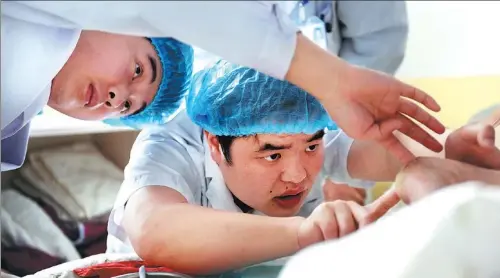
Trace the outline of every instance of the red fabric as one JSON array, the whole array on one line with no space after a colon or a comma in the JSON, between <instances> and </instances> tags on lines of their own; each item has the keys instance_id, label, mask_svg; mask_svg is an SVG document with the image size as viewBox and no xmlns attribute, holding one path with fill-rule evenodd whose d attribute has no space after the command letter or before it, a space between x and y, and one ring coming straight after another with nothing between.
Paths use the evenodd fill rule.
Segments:
<instances>
[{"instance_id":1,"label":"red fabric","mask_svg":"<svg viewBox=\"0 0 500 278\"><path fill-rule=\"evenodd\" d=\"M137 273L142 265L144 265L147 273L154 272L175 272L167 267L162 267L153 265L149 265L142 261L125 261L123 262L111 262L99 264L83 268L72 270L75 274L81 277L90 278L105 278L112 277L125 274L133 273Z\"/></svg>"},{"instance_id":2,"label":"red fabric","mask_svg":"<svg viewBox=\"0 0 500 278\"><path fill-rule=\"evenodd\" d=\"M84 240L83 244L92 242L102 237L107 237L107 220L106 222L102 222L94 221L90 220L92 221L87 221L83 222L85 232L84 236Z\"/></svg>"}]
</instances>

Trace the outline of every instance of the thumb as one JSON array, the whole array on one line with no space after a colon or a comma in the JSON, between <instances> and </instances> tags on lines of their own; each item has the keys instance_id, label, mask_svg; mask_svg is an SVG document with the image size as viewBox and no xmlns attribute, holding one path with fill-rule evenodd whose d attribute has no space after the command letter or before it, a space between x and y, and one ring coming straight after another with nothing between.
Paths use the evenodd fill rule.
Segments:
<instances>
[{"instance_id":1,"label":"thumb","mask_svg":"<svg viewBox=\"0 0 500 278\"><path fill-rule=\"evenodd\" d=\"M479 145L485 147L492 147L494 144L494 140L495 132L493 126L479 123L475 123L477 124L467 125L459 129L459 134L462 140L466 141L472 145Z\"/></svg>"},{"instance_id":2,"label":"thumb","mask_svg":"<svg viewBox=\"0 0 500 278\"><path fill-rule=\"evenodd\" d=\"M477 138L478 142L481 147L491 148L495 147L495 131L494 127L490 125L485 125L487 126L482 127L479 133Z\"/></svg>"}]
</instances>

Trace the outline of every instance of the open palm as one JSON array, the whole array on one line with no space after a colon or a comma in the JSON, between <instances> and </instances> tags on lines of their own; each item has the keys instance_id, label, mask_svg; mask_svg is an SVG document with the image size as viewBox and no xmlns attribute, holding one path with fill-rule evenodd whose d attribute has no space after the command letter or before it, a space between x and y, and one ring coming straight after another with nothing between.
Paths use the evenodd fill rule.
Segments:
<instances>
[{"instance_id":1,"label":"open palm","mask_svg":"<svg viewBox=\"0 0 500 278\"><path fill-rule=\"evenodd\" d=\"M375 140L379 142L404 163L408 162L415 157L394 137L393 131L398 130L431 150L438 152L442 150L442 145L428 133L411 120L411 117L435 132L440 134L444 132L445 128L439 121L413 101L423 104L429 109L438 112L440 108L433 98L422 91L395 79L383 73L350 65L345 65L346 68L338 82L338 94L330 94L330 98L322 100L323 105L330 115L343 130L351 137L360 140Z\"/></svg>"}]
</instances>

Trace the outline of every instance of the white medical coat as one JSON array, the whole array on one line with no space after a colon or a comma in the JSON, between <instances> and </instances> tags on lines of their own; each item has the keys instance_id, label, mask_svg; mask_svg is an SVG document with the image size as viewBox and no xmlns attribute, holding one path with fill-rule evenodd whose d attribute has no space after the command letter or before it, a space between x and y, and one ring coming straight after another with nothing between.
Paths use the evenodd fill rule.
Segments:
<instances>
[{"instance_id":1,"label":"white medical coat","mask_svg":"<svg viewBox=\"0 0 500 278\"><path fill-rule=\"evenodd\" d=\"M29 122L46 105L50 92L51 81L70 56L83 29L152 37L173 37L223 57L232 62L256 68L263 72L282 79L288 70L295 49L297 28L273 2L255 1L202 1L198 2L192 1L1 1L2 23L2 67L1 71L2 89L2 171L14 169L23 164L29 136Z\"/></svg>"},{"instance_id":2,"label":"white medical coat","mask_svg":"<svg viewBox=\"0 0 500 278\"><path fill-rule=\"evenodd\" d=\"M130 160L125 169L125 179L120 190L108 224L108 252L134 252L121 226L121 222L125 204L133 193L146 186L166 186L179 192L190 204L227 211L242 212L240 208L235 204L231 193L226 186L222 175L216 163L212 160L201 128L192 122L183 110L173 120L164 125L143 130L139 135L132 148ZM316 206L323 202L322 189L322 181L326 175L335 181L359 187L371 187L374 182L355 179L350 176L347 170L347 156L353 140L345 135L342 131L329 131L323 139L325 145L323 169L306 200L298 215L306 217L313 211Z\"/></svg>"},{"instance_id":3,"label":"white medical coat","mask_svg":"<svg viewBox=\"0 0 500 278\"><path fill-rule=\"evenodd\" d=\"M328 50L352 64L384 72L391 75L395 74L404 59L408 35L408 19L405 1L310 1L303 8L305 18L312 16L319 17L330 26L326 37ZM280 1L279 6L292 18L298 20L300 16L298 5L292 1Z\"/></svg>"},{"instance_id":4,"label":"white medical coat","mask_svg":"<svg viewBox=\"0 0 500 278\"><path fill-rule=\"evenodd\" d=\"M288 70L295 49L297 28L287 16L291 11L288 1L2 1L1 5L2 21L2 159L1 171L18 168L24 161L29 133L29 122L45 105L49 96L51 80L64 64L74 48L82 29L96 30L142 36L173 37L220 56L234 63L251 67L282 80ZM328 37L330 50L351 63L393 74L404 57L407 33L406 7L403 1L312 1L306 6L309 14L324 15L326 21L333 25ZM25 33L15 31L21 25Z\"/></svg>"},{"instance_id":5,"label":"white medical coat","mask_svg":"<svg viewBox=\"0 0 500 278\"><path fill-rule=\"evenodd\" d=\"M50 27L21 20L12 17L4 12L4 2L2 2L1 37L1 135L2 160L1 169L3 171L14 169L22 165L25 157L29 133L29 121L38 114L47 103L49 97L51 81L70 56L79 38L80 31L76 29L66 29Z\"/></svg>"}]
</instances>

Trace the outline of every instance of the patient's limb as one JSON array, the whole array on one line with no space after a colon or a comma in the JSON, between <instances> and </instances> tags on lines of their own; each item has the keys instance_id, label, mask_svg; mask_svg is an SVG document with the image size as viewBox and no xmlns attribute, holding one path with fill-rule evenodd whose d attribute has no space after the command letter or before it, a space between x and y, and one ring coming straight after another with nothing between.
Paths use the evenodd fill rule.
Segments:
<instances>
[{"instance_id":1,"label":"patient's limb","mask_svg":"<svg viewBox=\"0 0 500 278\"><path fill-rule=\"evenodd\" d=\"M500 150L495 145L495 130L493 126L481 123L476 123L467 125L455 131L448 136L445 145L445 150L446 158L455 160L467 163L484 168L500 170Z\"/></svg>"},{"instance_id":2,"label":"patient's limb","mask_svg":"<svg viewBox=\"0 0 500 278\"><path fill-rule=\"evenodd\" d=\"M444 144L446 150L439 153L435 153L418 144L412 139L398 132L394 132L399 141L417 157L424 157L447 158L465 162L482 167L494 169L500 169L500 150L494 146L495 138L495 129L490 125L483 122L470 124L453 131L448 129L443 135L436 135L435 139ZM351 147L348 158L348 170L350 175L354 178L378 181L393 181L397 174L403 167L400 161L375 142L367 141L360 141L356 140Z\"/></svg>"},{"instance_id":3,"label":"patient's limb","mask_svg":"<svg viewBox=\"0 0 500 278\"><path fill-rule=\"evenodd\" d=\"M422 157L416 159L408 164L398 175L396 179L395 186L402 200L408 204L416 201L426 196L435 191L448 186L468 181L479 181L490 184L500 185L500 171L482 168L454 160L434 158L426 158Z\"/></svg>"},{"instance_id":4,"label":"patient's limb","mask_svg":"<svg viewBox=\"0 0 500 278\"><path fill-rule=\"evenodd\" d=\"M440 188L461 182L471 180L477 180L500 185L500 151L498 141L494 146L495 138L495 131L493 127L498 131L500 130L500 105L496 105L476 115L468 122L471 123L461 128L450 134L447 138L445 146L446 158L454 160L444 160L428 158L420 158L407 165L397 176L396 184L403 200L407 203L417 200ZM497 171L487 170L492 169ZM457 161L466 162L461 163Z\"/></svg>"}]
</instances>

